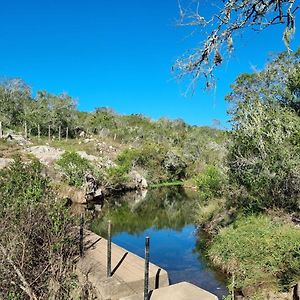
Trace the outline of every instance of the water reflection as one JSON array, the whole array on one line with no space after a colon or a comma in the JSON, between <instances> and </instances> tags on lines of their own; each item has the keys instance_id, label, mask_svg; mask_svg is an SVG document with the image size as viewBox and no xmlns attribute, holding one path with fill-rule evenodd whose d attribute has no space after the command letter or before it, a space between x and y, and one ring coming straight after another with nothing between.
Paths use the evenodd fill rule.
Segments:
<instances>
[{"instance_id":1,"label":"water reflection","mask_svg":"<svg viewBox=\"0 0 300 300\"><path fill-rule=\"evenodd\" d=\"M176 283L182 281L187 281L195 284L214 293L221 298L227 293L224 276L210 268L208 266L203 255L202 243L195 231L193 212L197 202L197 193L193 192L188 192L179 187L175 188L163 188L149 191L146 195L140 195L136 193L127 194L120 198L113 201L110 205L106 205L104 209L92 224L93 231L106 237L107 220L110 219L113 225L113 241L119 245L140 256L144 256L144 240L145 236L151 236L151 261L159 265L168 271L171 283Z\"/></svg>"}]
</instances>

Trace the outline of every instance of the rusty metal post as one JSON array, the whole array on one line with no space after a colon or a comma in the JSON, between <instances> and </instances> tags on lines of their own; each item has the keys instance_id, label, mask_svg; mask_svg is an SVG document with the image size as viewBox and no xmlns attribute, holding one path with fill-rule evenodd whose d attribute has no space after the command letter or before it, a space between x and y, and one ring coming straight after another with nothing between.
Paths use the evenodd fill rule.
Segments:
<instances>
[{"instance_id":1,"label":"rusty metal post","mask_svg":"<svg viewBox=\"0 0 300 300\"><path fill-rule=\"evenodd\" d=\"M107 247L107 277L111 277L111 238L112 240L111 233L111 222L109 219L108 224L108 230Z\"/></svg>"},{"instance_id":2,"label":"rusty metal post","mask_svg":"<svg viewBox=\"0 0 300 300\"><path fill-rule=\"evenodd\" d=\"M81 213L80 224L80 231L79 235L80 240L79 241L79 245L80 257L83 257L84 253L83 241L84 235L84 215L85 214Z\"/></svg>"},{"instance_id":3,"label":"rusty metal post","mask_svg":"<svg viewBox=\"0 0 300 300\"><path fill-rule=\"evenodd\" d=\"M145 268L144 285L144 300L148 300L149 290L149 259L150 255L149 253L150 243L150 239L151 238L147 237L145 239Z\"/></svg>"}]
</instances>

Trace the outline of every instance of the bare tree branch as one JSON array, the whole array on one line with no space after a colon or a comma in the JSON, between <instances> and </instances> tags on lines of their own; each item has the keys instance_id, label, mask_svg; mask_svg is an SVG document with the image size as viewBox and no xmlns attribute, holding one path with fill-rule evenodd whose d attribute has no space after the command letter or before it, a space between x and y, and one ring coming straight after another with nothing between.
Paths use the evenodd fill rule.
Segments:
<instances>
[{"instance_id":1,"label":"bare tree branch","mask_svg":"<svg viewBox=\"0 0 300 300\"><path fill-rule=\"evenodd\" d=\"M201 29L210 27L210 31L205 39L200 46L190 50L176 61L172 69L175 73L178 80L188 76L190 82L189 89L194 89L200 78L205 78L207 87L214 86L215 82L214 73L215 69L223 63L223 57L226 52L231 54L234 49L234 34L249 28L260 31L272 25L285 24L285 29L283 33L283 40L288 50L290 50L290 41L295 31L295 14L299 6L300 0L227 0L219 1L223 5L218 12L208 17L200 14L201 9L205 4L199 0L191 7L184 9L180 1L178 2L180 17L178 22L178 26L189 26ZM217 0L209 4L216 3Z\"/></svg>"},{"instance_id":2,"label":"bare tree branch","mask_svg":"<svg viewBox=\"0 0 300 300\"><path fill-rule=\"evenodd\" d=\"M37 300L37 297L33 291L30 286L27 282L25 278L19 269L12 260L8 254L5 248L0 244L0 248L7 261L12 267L20 280L22 284L19 285L22 290L29 296L31 300Z\"/></svg>"}]
</instances>

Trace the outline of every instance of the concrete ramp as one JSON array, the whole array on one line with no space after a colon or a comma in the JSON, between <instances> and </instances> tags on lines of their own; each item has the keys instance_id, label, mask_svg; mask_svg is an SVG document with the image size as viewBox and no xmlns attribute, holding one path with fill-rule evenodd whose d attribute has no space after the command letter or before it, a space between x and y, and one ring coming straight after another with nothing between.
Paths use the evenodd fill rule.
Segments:
<instances>
[{"instance_id":1,"label":"concrete ramp","mask_svg":"<svg viewBox=\"0 0 300 300\"><path fill-rule=\"evenodd\" d=\"M85 236L84 240L85 248L84 257L79 259L77 266L77 271L82 275L93 285L96 290L97 295L99 299L119 299L123 297L135 294L143 293L144 285L144 259L132 253L113 243L112 244L112 276L107 279L106 261L107 263L107 240L89 231L85 231ZM167 272L159 267L150 263L149 270L149 289L151 290L170 285Z\"/></svg>"},{"instance_id":2,"label":"concrete ramp","mask_svg":"<svg viewBox=\"0 0 300 300\"><path fill-rule=\"evenodd\" d=\"M218 300L218 297L194 285L190 283L184 282L180 282L180 283L157 289L150 292L149 300L205 300ZM141 294L120 298L120 300L143 300L144 298L142 293Z\"/></svg>"}]
</instances>

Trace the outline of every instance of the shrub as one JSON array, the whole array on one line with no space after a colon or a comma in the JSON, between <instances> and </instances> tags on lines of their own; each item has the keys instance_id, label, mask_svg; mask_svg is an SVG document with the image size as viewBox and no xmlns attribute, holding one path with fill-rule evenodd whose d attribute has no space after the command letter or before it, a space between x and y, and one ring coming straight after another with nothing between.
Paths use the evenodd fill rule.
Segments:
<instances>
[{"instance_id":1,"label":"shrub","mask_svg":"<svg viewBox=\"0 0 300 300\"><path fill-rule=\"evenodd\" d=\"M198 189L200 193L200 196L202 200L207 200L221 195L222 188L225 183L225 176L219 168L215 166L211 165L207 165L204 169L203 172L198 175L195 179Z\"/></svg>"},{"instance_id":2,"label":"shrub","mask_svg":"<svg viewBox=\"0 0 300 300\"><path fill-rule=\"evenodd\" d=\"M157 144L147 143L142 148L134 149L127 149L120 154L117 159L117 163L128 172L130 171L132 167L139 167L143 169L147 172L146 178L149 183L157 183L169 181L174 181L182 179L185 175L186 164L179 155L172 151L167 149L165 146Z\"/></svg>"},{"instance_id":3,"label":"shrub","mask_svg":"<svg viewBox=\"0 0 300 300\"><path fill-rule=\"evenodd\" d=\"M287 288L292 286L300 278L300 231L292 225L272 221L271 217L264 215L257 215L259 216L242 217L228 227L221 230L217 236L213 239L212 244L209 250L209 255L214 263L228 273L235 275L235 285L237 288L256 287L260 286L265 287L279 286L281 288Z\"/></svg>"},{"instance_id":4,"label":"shrub","mask_svg":"<svg viewBox=\"0 0 300 300\"><path fill-rule=\"evenodd\" d=\"M47 192L49 180L41 175L42 165L38 160L34 160L30 163L26 164L22 162L20 157L17 156L14 163L4 170L0 171L0 186L1 204L2 208L13 209L15 212L20 211L21 208L30 205L37 205L41 200Z\"/></svg>"},{"instance_id":5,"label":"shrub","mask_svg":"<svg viewBox=\"0 0 300 300\"><path fill-rule=\"evenodd\" d=\"M36 160L25 163L16 158L14 163L0 172L0 197L1 201L0 212L0 299L29 299L29 294L36 296L31 299L70 299L70 294L76 282L72 272L73 265L72 260L77 253L76 240L74 233L74 221L70 216L64 205L49 188L49 180L41 175L41 164ZM24 283L28 284L29 288Z\"/></svg>"},{"instance_id":6,"label":"shrub","mask_svg":"<svg viewBox=\"0 0 300 300\"><path fill-rule=\"evenodd\" d=\"M75 152L65 152L62 156L57 162L57 163L60 167L68 181L69 185L80 187L83 183L84 181L84 177L86 173L92 170L92 167L90 163L87 159L83 158L78 154Z\"/></svg>"},{"instance_id":7,"label":"shrub","mask_svg":"<svg viewBox=\"0 0 300 300\"><path fill-rule=\"evenodd\" d=\"M277 103L261 103L257 100L250 100L239 104L235 118L234 130L232 135L233 143L229 150L228 162L230 170L229 175L231 182L244 187L249 195L248 200L235 203L241 208L252 211L259 211L267 208L278 207L294 210L299 209L300 183L300 157L299 138L300 126L299 117L292 109L283 107Z\"/></svg>"}]
</instances>

